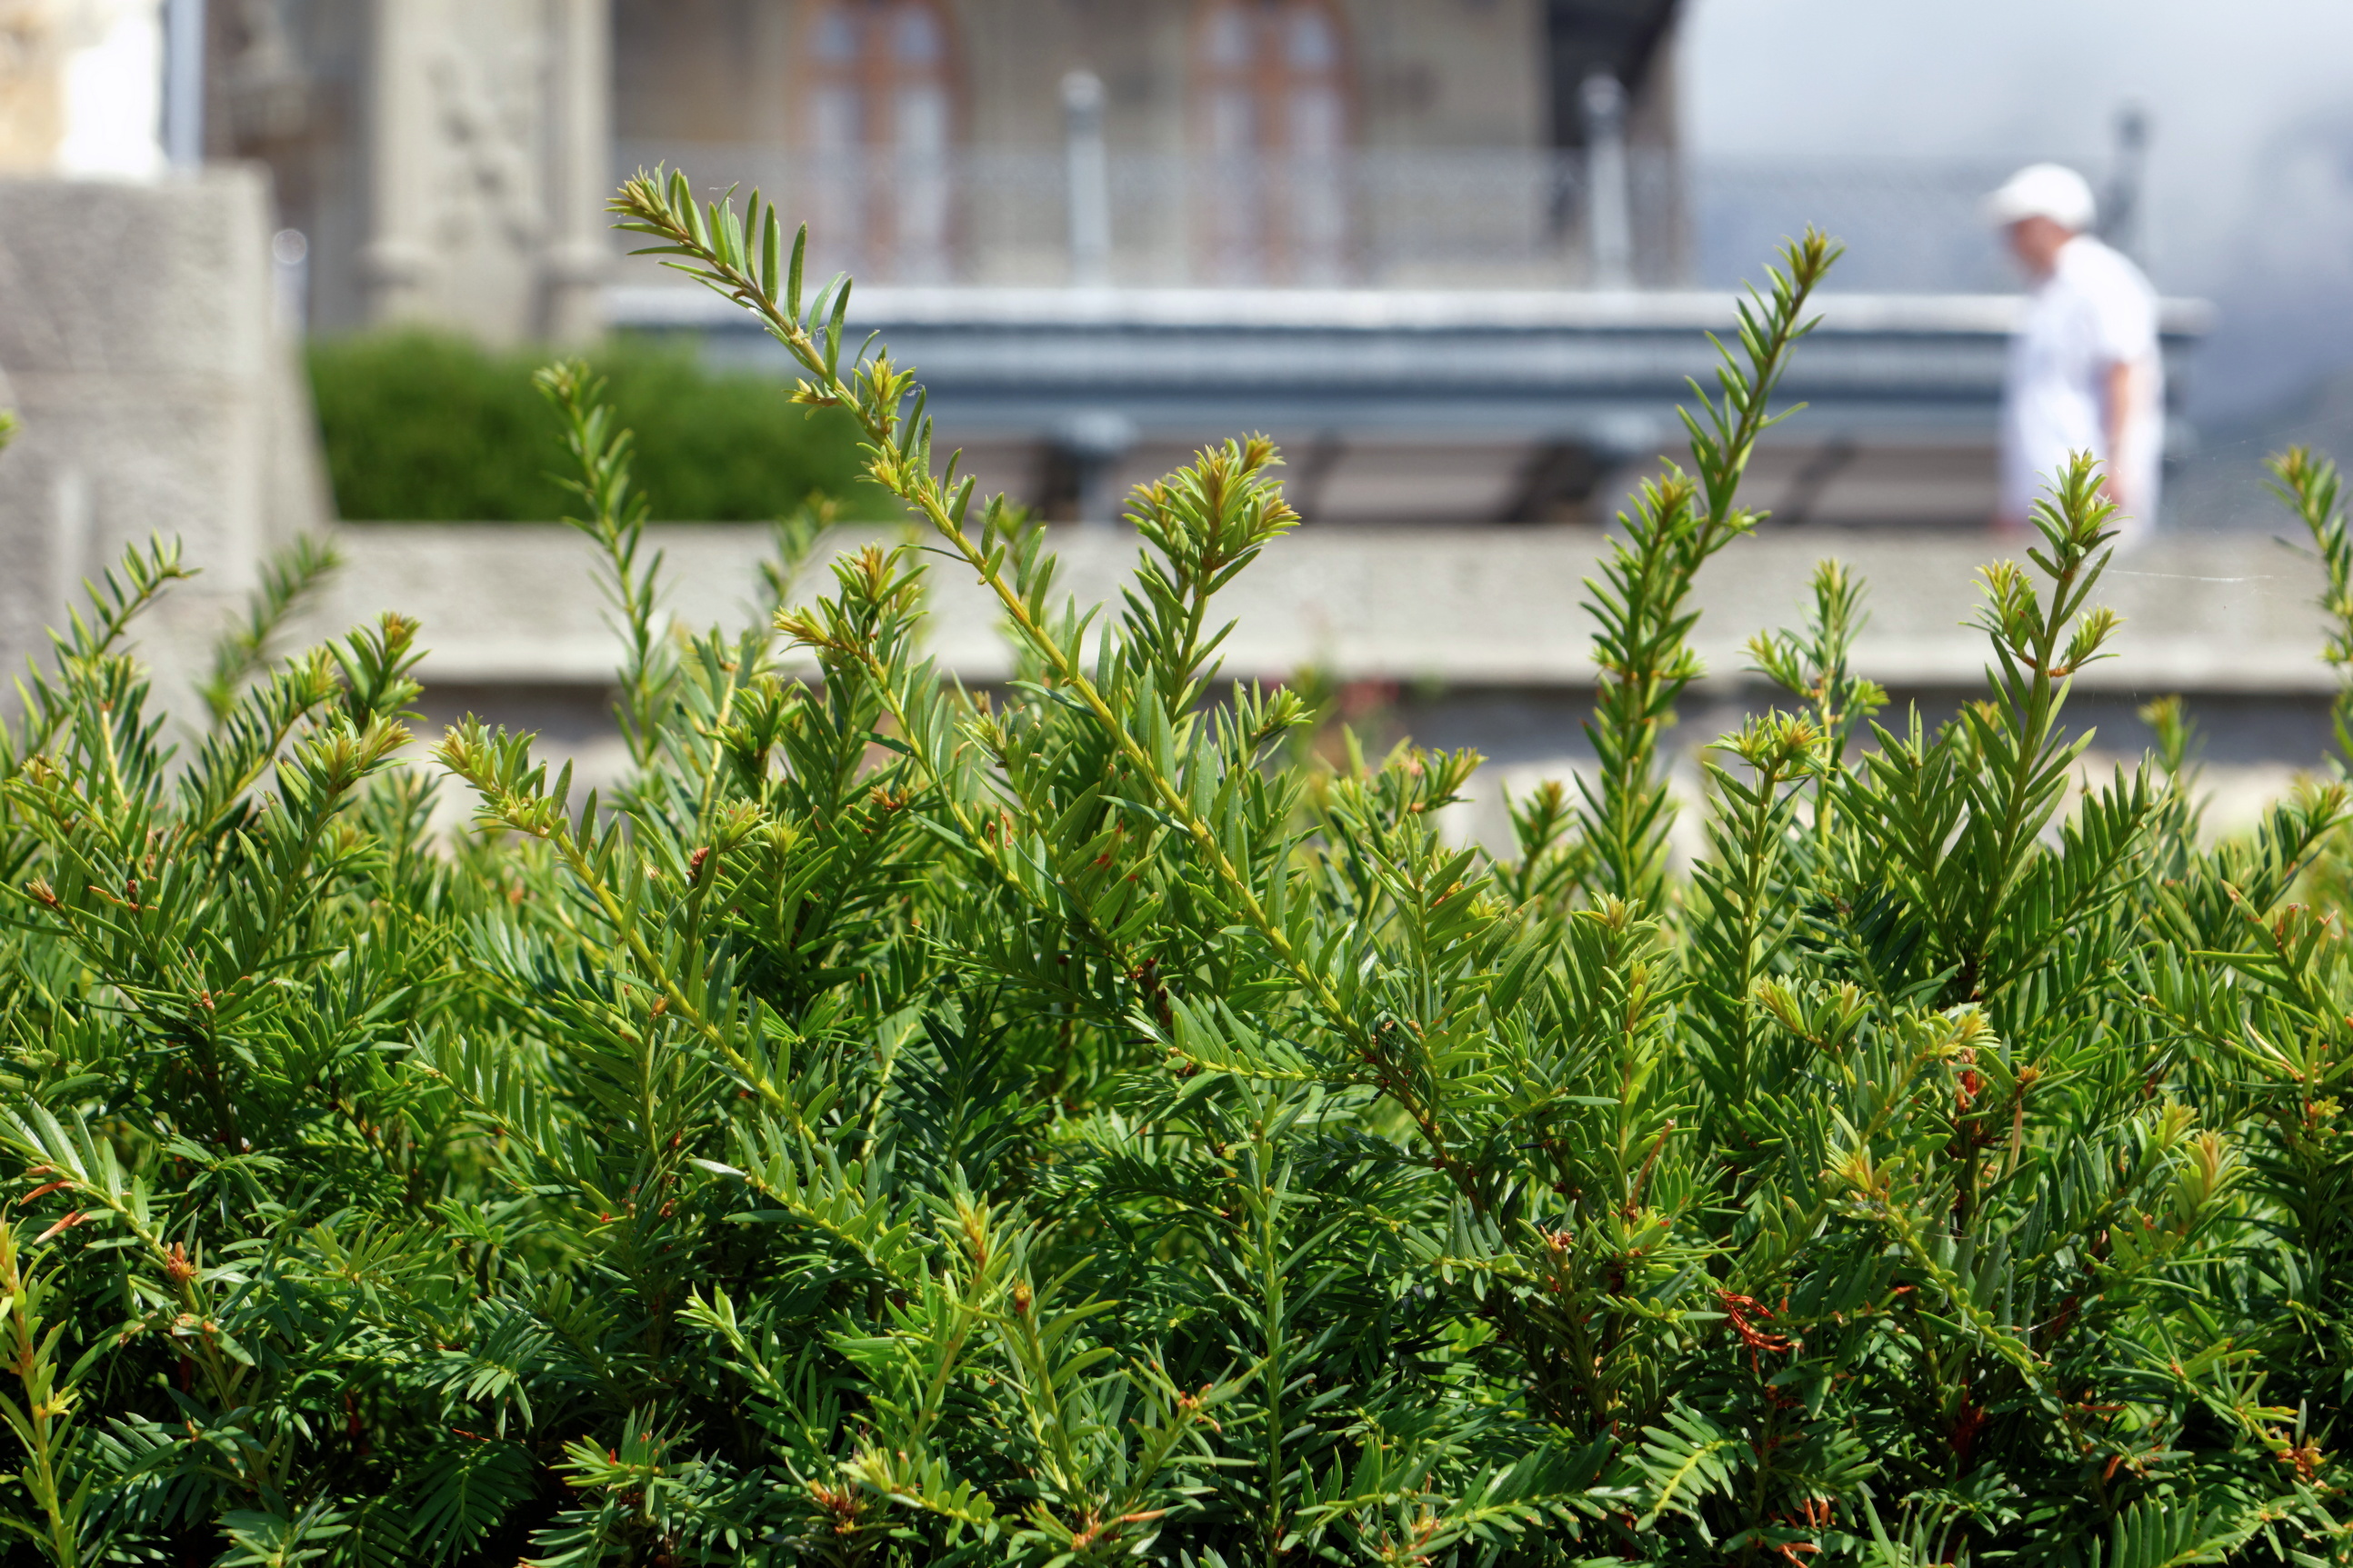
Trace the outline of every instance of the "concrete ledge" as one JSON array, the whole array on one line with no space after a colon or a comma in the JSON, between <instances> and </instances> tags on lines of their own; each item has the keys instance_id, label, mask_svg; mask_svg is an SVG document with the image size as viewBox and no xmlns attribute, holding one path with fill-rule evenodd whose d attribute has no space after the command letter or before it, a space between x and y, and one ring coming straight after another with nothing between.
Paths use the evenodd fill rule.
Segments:
<instances>
[{"instance_id":1,"label":"concrete ledge","mask_svg":"<svg viewBox=\"0 0 2353 1568\"><path fill-rule=\"evenodd\" d=\"M1583 690L1593 684L1585 580L1598 573L1605 541L1589 529L1470 527L1385 529L1304 528L1279 542L1219 600L1218 610L1238 623L1224 655L1229 673L1279 678L1314 663L1345 679L1459 687ZM423 621L427 679L478 687L574 688L605 683L619 658L586 540L560 525L354 524L336 535L351 563L309 621L311 635L328 635L394 608ZM2319 573L2312 562L2264 538L2233 537L2162 539L2116 561L2095 596L2126 616L2116 658L2091 666L2076 680L2084 692L2315 695L2334 689L2335 675L2320 661ZM1975 574L1986 562L2023 549L1987 539L1799 531L1767 533L1732 544L1700 580L1695 639L1717 684L1738 680L1749 636L1800 624L1815 561L1835 554L1868 580L1871 622L1856 651L1858 670L1899 689L1971 689L1984 678L1986 639L1963 626L1978 601ZM756 526L673 525L656 528L672 613L689 626L749 623L767 534ZM942 559L934 565L931 645L949 670L969 682L999 681L1011 672L994 604L963 566ZM1057 530L1061 589L1085 605L1113 600L1138 546L1124 530ZM804 597L828 584L821 563L803 577ZM895 535L843 534L839 549Z\"/></svg>"}]
</instances>

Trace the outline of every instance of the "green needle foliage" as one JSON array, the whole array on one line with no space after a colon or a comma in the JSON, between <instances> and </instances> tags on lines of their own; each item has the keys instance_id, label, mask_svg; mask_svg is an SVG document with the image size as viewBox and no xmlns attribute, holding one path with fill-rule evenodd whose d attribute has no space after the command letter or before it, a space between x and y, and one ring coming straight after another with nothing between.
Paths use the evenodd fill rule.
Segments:
<instances>
[{"instance_id":1,"label":"green needle foliage","mask_svg":"<svg viewBox=\"0 0 2353 1568\"><path fill-rule=\"evenodd\" d=\"M1298 692L1219 680L1217 594L1292 525L1265 441L1232 441L1133 497L1138 565L1115 605L1070 605L1039 531L934 460L913 375L844 335L848 280L809 290L773 208L697 205L681 178L625 186L624 226L759 318L803 367L797 399L860 424L871 472L999 605L1020 672L994 701L962 692L922 650L924 550L871 548L834 561L829 592L786 607L815 522L785 530L773 626L671 636L622 431L581 367L546 373L628 653L617 710L634 765L610 796L581 795L520 736L466 722L404 767L417 628L396 616L290 659L268 653L278 617L320 563L289 563L224 648L211 731L174 757L125 637L132 617L184 571L168 548L134 552L69 623L0 743L0 1465L12 1563L290 1564L1578 1563L2324 1563L2347 1560L2353 1216L2342 1099L2353 1059L2353 971L2337 925L2288 893L2349 809L2339 782L2304 791L2242 842L2201 843L2179 706L2157 710L2163 754L2085 793L2065 699L2116 624L2095 602L2112 514L2085 460L2039 511L2030 563L1986 569L1987 692L1949 723L1873 721L1885 696L1850 669L1863 584L1825 564L1806 625L1752 646L1789 701L1718 744L1698 864L1673 871L1659 733L1694 676L1692 579L1751 529L1739 476L1833 248L1810 236L1749 304L1682 470L1646 489L1596 583L1598 775L1516 803L1514 859L1447 843L1434 825L1477 758L1419 750L1314 764ZM2328 563L2341 641L2352 556L2327 468L2298 456L2280 474ZM477 819L453 837L427 826L451 775Z\"/></svg>"}]
</instances>

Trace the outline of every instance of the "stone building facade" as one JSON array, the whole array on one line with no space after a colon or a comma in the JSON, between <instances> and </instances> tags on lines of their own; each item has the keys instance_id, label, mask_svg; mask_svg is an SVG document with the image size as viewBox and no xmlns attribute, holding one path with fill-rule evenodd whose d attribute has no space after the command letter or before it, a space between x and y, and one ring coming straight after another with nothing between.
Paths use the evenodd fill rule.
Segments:
<instances>
[{"instance_id":1,"label":"stone building facade","mask_svg":"<svg viewBox=\"0 0 2353 1568\"><path fill-rule=\"evenodd\" d=\"M1056 284L1070 280L1070 78L1082 71L1099 80L1111 283L1557 287L1587 278L1583 87L1598 72L1625 83L1636 281L1672 282L1681 265L1670 0L210 0L206 127L209 154L265 162L274 174L285 226L307 237L310 324L323 331L405 319L448 322L494 340L575 337L594 329L597 282L644 275L613 259L599 208L617 174L665 161L709 186L756 182L809 219L819 257L882 283Z\"/></svg>"},{"instance_id":2,"label":"stone building facade","mask_svg":"<svg viewBox=\"0 0 2353 1568\"><path fill-rule=\"evenodd\" d=\"M211 0L207 13L206 150L209 159L260 162L272 173L282 226L301 237L308 325L325 331L411 321L448 326L493 341L577 338L596 329L596 296L608 261L602 209L610 167L610 13L604 0Z\"/></svg>"},{"instance_id":3,"label":"stone building facade","mask_svg":"<svg viewBox=\"0 0 2353 1568\"><path fill-rule=\"evenodd\" d=\"M1629 129L1647 192L1671 196L1674 88L1662 6L1620 7L1659 23L1608 49L1598 29L1567 23L1612 7L1512 0L622 0L617 12L616 148L624 163L669 161L713 180L757 182L807 213L828 258L887 282L1058 283L1068 277L1065 82L1079 71L1100 80L1112 257L1107 281L1130 284L1474 286L1580 282L1581 88L1591 71L1621 72L1637 86ZM1677 267L1672 235L1644 235L1649 281L1672 281ZM1672 201L1637 204L1666 216Z\"/></svg>"}]
</instances>

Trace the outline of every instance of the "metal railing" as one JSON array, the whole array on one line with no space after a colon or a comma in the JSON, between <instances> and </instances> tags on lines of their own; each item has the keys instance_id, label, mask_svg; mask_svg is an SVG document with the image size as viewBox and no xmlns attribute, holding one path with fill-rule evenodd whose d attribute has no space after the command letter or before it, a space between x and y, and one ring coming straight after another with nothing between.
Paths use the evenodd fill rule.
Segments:
<instances>
[{"instance_id":1,"label":"metal railing","mask_svg":"<svg viewBox=\"0 0 2353 1568\"><path fill-rule=\"evenodd\" d=\"M1130 286L1231 285L1413 287L1578 287L1589 279L1582 159L1541 150L1376 150L1311 158L1112 153L1102 161L1110 242L1103 270L1111 283ZM811 225L812 267L849 269L871 282L1054 286L1071 281L1071 163L1062 148L817 155L752 144L627 142L616 145L616 165L625 174L659 163L684 170L705 190L755 186ZM1629 167L1635 281L1657 286L1679 281L1683 207L1672 160L1637 152Z\"/></svg>"},{"instance_id":2,"label":"metal railing","mask_svg":"<svg viewBox=\"0 0 2353 1568\"><path fill-rule=\"evenodd\" d=\"M1839 238L1848 247L1833 275L1841 290L1869 292L2006 292L2017 290L2021 281L1980 214L1983 198L2012 170L2010 164L1965 161L1825 159L1806 161L1713 160L1696 163L1690 174L1695 280L1704 287L1725 288L1754 278L1782 240L1810 224Z\"/></svg>"},{"instance_id":3,"label":"metal railing","mask_svg":"<svg viewBox=\"0 0 2353 1568\"><path fill-rule=\"evenodd\" d=\"M1590 232L1591 190L1581 153L1525 149L1366 149L1314 159L1113 152L1083 165L1094 171L1075 230L1071 206L1074 164L1064 148L965 149L926 156L880 152L817 155L762 144L626 141L615 148L622 174L659 163L686 170L705 190L755 186L812 226L812 268L851 270L868 283L1051 286L1095 280L1123 286L1248 285L1400 288L1591 288L1609 269L1613 236ZM1783 239L1814 224L1848 244L1836 278L1841 290L1877 292L2010 292L2019 281L1978 214L1981 198L2009 170L1994 163L1883 160L1678 160L1639 147L1629 151L1624 174L1634 286L1727 288L1755 278Z\"/></svg>"}]
</instances>

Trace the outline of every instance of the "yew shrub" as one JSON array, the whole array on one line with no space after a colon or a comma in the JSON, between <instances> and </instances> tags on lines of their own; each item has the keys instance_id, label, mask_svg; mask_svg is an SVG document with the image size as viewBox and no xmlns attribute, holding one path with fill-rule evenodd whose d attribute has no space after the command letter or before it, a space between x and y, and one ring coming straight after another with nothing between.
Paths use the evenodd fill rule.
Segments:
<instances>
[{"instance_id":1,"label":"yew shrub","mask_svg":"<svg viewBox=\"0 0 2353 1568\"><path fill-rule=\"evenodd\" d=\"M127 638L132 616L184 571L168 547L132 554L58 637L2 748L0 1384L11 1560L68 1564L1432 1563L2316 1563L2343 1560L2353 1250L2343 1082L2353 1061L2353 974L2336 920L2289 897L2348 813L2341 783L2315 784L2242 840L2203 841L2178 710L2161 710L2162 754L2084 793L2065 699L2116 628L2095 601L2111 515L2085 461L2040 511L2029 561L1985 570L1986 694L1947 725L1896 716L1849 665L1864 586L1826 563L1803 626L1752 645L1788 702L1718 744L1699 864L1671 867L1660 733L1694 676L1692 576L1753 528L1737 484L1832 247L1793 245L1690 416L1692 462L1642 492L1594 584L1597 770L1516 803L1507 854L1447 843L1433 826L1477 759L1411 748L1329 767L1293 742L1318 715L1299 689L1219 680L1216 594L1292 524L1265 442L1234 441L1133 496L1138 565L1116 605L1066 604L1045 533L936 460L912 374L844 337L847 280L810 291L773 209L698 205L684 181L645 176L621 193L625 225L760 319L803 367L797 400L857 420L871 468L931 536L835 560L828 593L749 628L669 634L624 435L576 366L547 372L628 648L617 710L633 766L612 794L582 795L520 736L466 723L405 764L418 628L396 616L290 658L267 652L300 563L224 653L211 729L175 755ZM1020 674L992 701L944 679L921 647L924 571L974 575L1000 604ZM2280 472L2331 568L2336 658L2353 658L2353 561L2328 469L2293 455ZM428 826L438 792L467 794L476 825L451 839Z\"/></svg>"}]
</instances>

